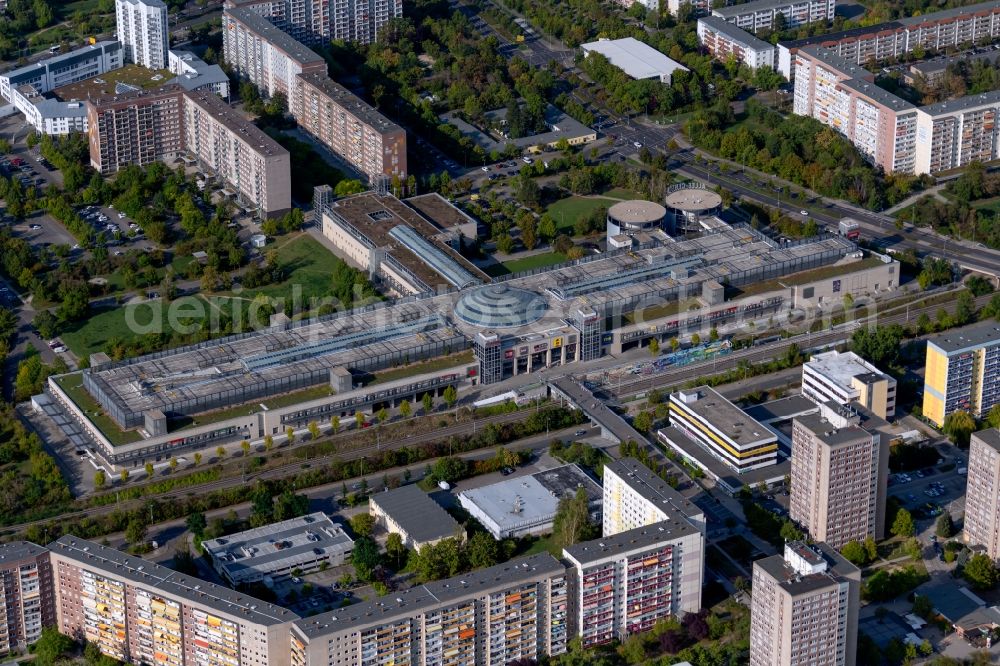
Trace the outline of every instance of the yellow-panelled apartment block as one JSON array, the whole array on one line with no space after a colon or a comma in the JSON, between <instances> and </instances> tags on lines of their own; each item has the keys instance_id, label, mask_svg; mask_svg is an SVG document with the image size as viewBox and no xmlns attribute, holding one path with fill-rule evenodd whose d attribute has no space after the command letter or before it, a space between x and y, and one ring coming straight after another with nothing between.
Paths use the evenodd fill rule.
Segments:
<instances>
[{"instance_id":1,"label":"yellow-panelled apartment block","mask_svg":"<svg viewBox=\"0 0 1000 666\"><path fill-rule=\"evenodd\" d=\"M957 411L966 411L978 418L986 414L993 405L1000 403L1000 326L994 321L987 321L957 330L943 333L928 340L925 366L925 380L923 398L923 414L932 422L940 427L948 415Z\"/></svg>"}]
</instances>

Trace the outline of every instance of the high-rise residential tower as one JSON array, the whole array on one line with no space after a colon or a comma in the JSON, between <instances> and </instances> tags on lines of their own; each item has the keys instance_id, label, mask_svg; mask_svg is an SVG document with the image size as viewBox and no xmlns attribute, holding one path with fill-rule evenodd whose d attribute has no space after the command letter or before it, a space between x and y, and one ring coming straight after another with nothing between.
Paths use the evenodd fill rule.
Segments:
<instances>
[{"instance_id":1,"label":"high-rise residential tower","mask_svg":"<svg viewBox=\"0 0 1000 666\"><path fill-rule=\"evenodd\" d=\"M970 441L964 527L963 533L965 541L971 545L984 546L989 557L996 560L1000 557L1000 430L992 428L972 434Z\"/></svg>"},{"instance_id":2,"label":"high-rise residential tower","mask_svg":"<svg viewBox=\"0 0 1000 666\"><path fill-rule=\"evenodd\" d=\"M116 0L117 37L124 47L127 60L150 69L167 69L169 64L168 47L168 26L167 5L161 0Z\"/></svg>"}]
</instances>

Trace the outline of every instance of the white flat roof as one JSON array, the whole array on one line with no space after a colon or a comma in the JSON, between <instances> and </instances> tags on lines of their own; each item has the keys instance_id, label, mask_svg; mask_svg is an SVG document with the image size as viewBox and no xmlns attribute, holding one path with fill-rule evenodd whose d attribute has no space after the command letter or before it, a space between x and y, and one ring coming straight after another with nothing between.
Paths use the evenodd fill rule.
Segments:
<instances>
[{"instance_id":1,"label":"white flat roof","mask_svg":"<svg viewBox=\"0 0 1000 666\"><path fill-rule=\"evenodd\" d=\"M624 71L634 79L645 79L670 75L677 70L688 71L688 69L657 50L634 38L629 37L624 39L612 40L605 39L581 45L585 52L597 52L607 57L610 62Z\"/></svg>"},{"instance_id":2,"label":"white flat roof","mask_svg":"<svg viewBox=\"0 0 1000 666\"><path fill-rule=\"evenodd\" d=\"M806 365L831 381L844 388L851 388L854 377L867 374L884 375L880 370L853 352L838 353L835 349L831 351L812 355Z\"/></svg>"}]
</instances>

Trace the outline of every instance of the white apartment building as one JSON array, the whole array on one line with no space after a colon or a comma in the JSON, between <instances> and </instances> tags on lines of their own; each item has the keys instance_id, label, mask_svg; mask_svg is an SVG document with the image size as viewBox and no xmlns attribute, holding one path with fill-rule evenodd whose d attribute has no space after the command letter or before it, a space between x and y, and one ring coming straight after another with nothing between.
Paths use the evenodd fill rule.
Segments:
<instances>
[{"instance_id":1,"label":"white apartment building","mask_svg":"<svg viewBox=\"0 0 1000 666\"><path fill-rule=\"evenodd\" d=\"M702 14L710 12L712 7L712 0L666 0L666 7L670 14L677 16L682 6L687 5L692 5L697 14ZM648 7L656 9L657 7L655 0L647 0L648 4L644 3ZM629 2L628 7L633 3Z\"/></svg>"},{"instance_id":2,"label":"white apartment building","mask_svg":"<svg viewBox=\"0 0 1000 666\"><path fill-rule=\"evenodd\" d=\"M571 606L575 614L575 625L584 647L602 644L650 629L661 619L700 610L704 563L704 534L683 517L675 514L674 518L565 548L563 555L573 566L570 574L574 579L570 587L575 597Z\"/></svg>"},{"instance_id":3,"label":"white apartment building","mask_svg":"<svg viewBox=\"0 0 1000 666\"><path fill-rule=\"evenodd\" d=\"M270 97L280 92L285 95L289 110L293 112L299 105L300 88L295 77L302 73L315 73L326 77L327 67L323 58L272 24L249 7L226 7L223 16L223 36L224 58L235 74L248 80L258 87L262 95Z\"/></svg>"},{"instance_id":4,"label":"white apartment building","mask_svg":"<svg viewBox=\"0 0 1000 666\"><path fill-rule=\"evenodd\" d=\"M886 422L855 403L848 408L830 401L820 406L819 413L796 417L793 421L792 435L790 517L803 526L814 540L824 542L838 550L851 541L862 541L869 536L879 539L883 537L889 450L889 435L881 431L888 426Z\"/></svg>"},{"instance_id":5,"label":"white apartment building","mask_svg":"<svg viewBox=\"0 0 1000 666\"><path fill-rule=\"evenodd\" d=\"M831 400L845 406L853 402L858 402L879 417L888 420L894 419L897 383L895 379L885 374L853 352L840 353L835 350L814 355L802 367L802 394L820 405Z\"/></svg>"},{"instance_id":6,"label":"white apartment building","mask_svg":"<svg viewBox=\"0 0 1000 666\"><path fill-rule=\"evenodd\" d=\"M713 9L711 14L729 22L744 30L755 33L761 30L772 30L779 14L784 16L787 28L794 28L814 22L832 20L835 12L835 0L755 0L747 3Z\"/></svg>"},{"instance_id":7,"label":"white apartment building","mask_svg":"<svg viewBox=\"0 0 1000 666\"><path fill-rule=\"evenodd\" d=\"M857 630L861 577L860 571L825 543L809 545L802 542L787 542L783 553L755 561L753 567L749 666L852 666L856 665Z\"/></svg>"},{"instance_id":8,"label":"white apartment building","mask_svg":"<svg viewBox=\"0 0 1000 666\"><path fill-rule=\"evenodd\" d=\"M0 95L15 105L14 92L19 86L29 85L39 94L47 93L59 87L91 78L122 67L124 63L122 45L117 41L103 41L87 46L0 74Z\"/></svg>"},{"instance_id":9,"label":"white apartment building","mask_svg":"<svg viewBox=\"0 0 1000 666\"><path fill-rule=\"evenodd\" d=\"M205 62L189 51L171 50L169 54L169 70L178 77L168 82L180 85L187 90L196 90L207 89L224 98L229 98L230 88L228 77L219 65L211 65Z\"/></svg>"},{"instance_id":10,"label":"white apartment building","mask_svg":"<svg viewBox=\"0 0 1000 666\"><path fill-rule=\"evenodd\" d=\"M276 27L285 32L294 39L310 45L321 45L333 39L356 42L366 44L374 42L379 31L390 19L402 17L402 0L227 0L226 8L243 8L267 19Z\"/></svg>"},{"instance_id":11,"label":"white apartment building","mask_svg":"<svg viewBox=\"0 0 1000 666\"><path fill-rule=\"evenodd\" d=\"M956 100L929 105L918 110L916 128L915 164L914 169L916 173L935 173L965 166L974 161L987 162L1000 157L997 120L1000 113L1000 90L968 96Z\"/></svg>"},{"instance_id":12,"label":"white apartment building","mask_svg":"<svg viewBox=\"0 0 1000 666\"><path fill-rule=\"evenodd\" d=\"M603 480L603 514L602 531L604 536L610 536L670 519L680 515L703 532L705 528L705 518L703 512L635 458L623 458L605 465Z\"/></svg>"},{"instance_id":13,"label":"white apartment building","mask_svg":"<svg viewBox=\"0 0 1000 666\"><path fill-rule=\"evenodd\" d=\"M963 534L965 542L971 546L982 546L993 561L1000 559L1000 430L992 428L975 433L971 436L968 463L965 518Z\"/></svg>"},{"instance_id":14,"label":"white apartment building","mask_svg":"<svg viewBox=\"0 0 1000 666\"><path fill-rule=\"evenodd\" d=\"M168 56L168 26L167 5L161 0L116 0L117 36L124 48L126 60L150 69L166 69L169 63Z\"/></svg>"},{"instance_id":15,"label":"white apartment building","mask_svg":"<svg viewBox=\"0 0 1000 666\"><path fill-rule=\"evenodd\" d=\"M720 17L711 15L698 18L697 32L701 45L718 60L725 61L732 57L754 70L763 66L776 68L776 46L762 40Z\"/></svg>"}]
</instances>

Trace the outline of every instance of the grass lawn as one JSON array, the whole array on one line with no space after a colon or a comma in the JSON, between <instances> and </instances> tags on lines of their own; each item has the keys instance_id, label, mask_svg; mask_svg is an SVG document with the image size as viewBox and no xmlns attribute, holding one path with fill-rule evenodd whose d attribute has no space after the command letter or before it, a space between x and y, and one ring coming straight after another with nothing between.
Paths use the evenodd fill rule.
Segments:
<instances>
[{"instance_id":1,"label":"grass lawn","mask_svg":"<svg viewBox=\"0 0 1000 666\"><path fill-rule=\"evenodd\" d=\"M374 373L374 379L365 385L372 385L388 382L403 378L436 371L442 370L473 362L473 350L465 350L458 353L397 368L389 369Z\"/></svg>"},{"instance_id":2,"label":"grass lawn","mask_svg":"<svg viewBox=\"0 0 1000 666\"><path fill-rule=\"evenodd\" d=\"M588 216L598 209L609 207L613 202L598 198L592 198L577 196L573 196L551 203L545 211L554 219L559 232L573 236L574 232L574 224L579 218Z\"/></svg>"},{"instance_id":3,"label":"grass lawn","mask_svg":"<svg viewBox=\"0 0 1000 666\"><path fill-rule=\"evenodd\" d=\"M972 207L981 211L988 211L994 214L1000 214L1000 197L995 197L972 202Z\"/></svg>"},{"instance_id":4,"label":"grass lawn","mask_svg":"<svg viewBox=\"0 0 1000 666\"><path fill-rule=\"evenodd\" d=\"M646 197L636 192L623 188L614 188L602 193L602 196L623 200L633 200L637 199L642 200L646 199Z\"/></svg>"},{"instance_id":5,"label":"grass lawn","mask_svg":"<svg viewBox=\"0 0 1000 666\"><path fill-rule=\"evenodd\" d=\"M552 535L548 535L537 538L523 553L519 553L518 556L526 556L549 552L555 557L561 557L562 549L558 547L555 543Z\"/></svg>"},{"instance_id":6,"label":"grass lawn","mask_svg":"<svg viewBox=\"0 0 1000 666\"><path fill-rule=\"evenodd\" d=\"M310 236L304 233L297 233L277 240L268 250L275 253L277 262L286 269L287 278L282 282L254 289L245 289L238 295L249 302L260 293L272 298L287 298L293 295L293 288L298 286L300 297L304 300L326 296L331 293L331 277L334 267L342 261Z\"/></svg>"},{"instance_id":7,"label":"grass lawn","mask_svg":"<svg viewBox=\"0 0 1000 666\"><path fill-rule=\"evenodd\" d=\"M109 342L115 339L126 341L134 340L147 331L133 332L129 324L130 320L143 327L150 325L157 318L164 323L166 319L165 315L166 305L161 299L135 305L101 309L96 311L84 321L72 324L70 329L63 332L60 337L67 346L80 358L104 350Z\"/></svg>"},{"instance_id":8,"label":"grass lawn","mask_svg":"<svg viewBox=\"0 0 1000 666\"><path fill-rule=\"evenodd\" d=\"M85 389L82 384L80 372L61 376L55 380L75 404L90 417L92 421L113 445L121 445L141 440L141 436L136 430L122 431L114 421L104 413L100 406Z\"/></svg>"},{"instance_id":9,"label":"grass lawn","mask_svg":"<svg viewBox=\"0 0 1000 666\"><path fill-rule=\"evenodd\" d=\"M567 261L566 255L558 252L548 252L534 255L520 259L515 259L502 264L509 273L515 273L555 265Z\"/></svg>"}]
</instances>

